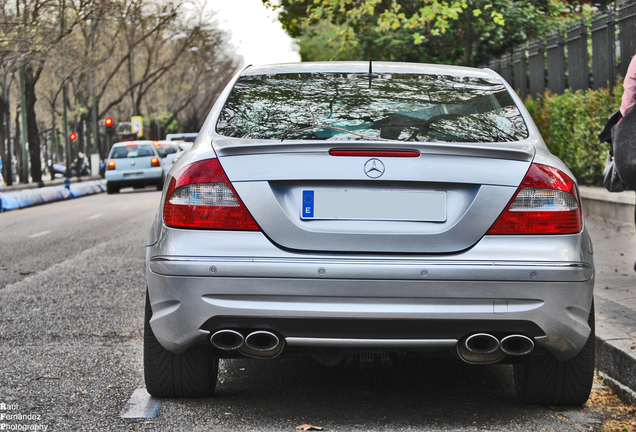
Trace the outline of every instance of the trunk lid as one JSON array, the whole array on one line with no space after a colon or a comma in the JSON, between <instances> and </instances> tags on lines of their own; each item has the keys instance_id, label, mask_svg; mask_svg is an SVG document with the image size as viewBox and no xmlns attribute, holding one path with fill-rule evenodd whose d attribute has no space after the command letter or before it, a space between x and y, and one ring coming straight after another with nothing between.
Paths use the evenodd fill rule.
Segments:
<instances>
[{"instance_id":1,"label":"trunk lid","mask_svg":"<svg viewBox=\"0 0 636 432\"><path fill-rule=\"evenodd\" d=\"M280 247L301 251L373 253L451 253L469 248L482 238L509 202L528 170L534 155L534 146L529 142L497 144L421 143L409 142L399 143L323 142L292 141L284 142L218 138L212 142L224 170L240 198L268 238ZM333 149L379 151L389 149L419 152L419 157L384 157L369 153L358 156L334 156L330 154Z\"/></svg>"}]
</instances>

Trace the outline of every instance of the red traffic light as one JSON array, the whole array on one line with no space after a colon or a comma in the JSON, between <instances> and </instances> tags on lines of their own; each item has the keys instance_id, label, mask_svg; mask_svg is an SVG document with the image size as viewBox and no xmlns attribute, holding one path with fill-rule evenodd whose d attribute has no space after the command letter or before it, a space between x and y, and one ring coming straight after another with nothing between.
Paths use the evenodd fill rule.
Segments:
<instances>
[{"instance_id":1,"label":"red traffic light","mask_svg":"<svg viewBox=\"0 0 636 432\"><path fill-rule=\"evenodd\" d=\"M106 118L104 121L106 126L110 126L113 125L113 119L111 118Z\"/></svg>"},{"instance_id":2,"label":"red traffic light","mask_svg":"<svg viewBox=\"0 0 636 432\"><path fill-rule=\"evenodd\" d=\"M69 137L71 141L75 141L77 137L78 136L74 133L71 133Z\"/></svg>"}]
</instances>

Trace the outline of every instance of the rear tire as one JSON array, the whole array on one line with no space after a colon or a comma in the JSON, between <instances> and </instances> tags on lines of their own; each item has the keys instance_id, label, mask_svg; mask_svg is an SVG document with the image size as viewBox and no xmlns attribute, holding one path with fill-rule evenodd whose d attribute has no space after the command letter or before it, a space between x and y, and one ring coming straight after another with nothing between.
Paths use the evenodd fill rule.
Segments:
<instances>
[{"instance_id":1,"label":"rear tire","mask_svg":"<svg viewBox=\"0 0 636 432\"><path fill-rule=\"evenodd\" d=\"M112 194L119 193L120 189L120 187L111 183L107 183L107 194Z\"/></svg>"},{"instance_id":2,"label":"rear tire","mask_svg":"<svg viewBox=\"0 0 636 432\"><path fill-rule=\"evenodd\" d=\"M164 181L162 179L156 186L156 190L158 191L162 191L164 185Z\"/></svg>"},{"instance_id":3,"label":"rear tire","mask_svg":"<svg viewBox=\"0 0 636 432\"><path fill-rule=\"evenodd\" d=\"M539 356L529 356L527 363L513 365L517 395L525 402L544 405L582 405L588 400L593 383L595 360L595 332L594 305L593 302L588 321L591 331L587 341L579 353L572 358L561 363L550 353Z\"/></svg>"},{"instance_id":4,"label":"rear tire","mask_svg":"<svg viewBox=\"0 0 636 432\"><path fill-rule=\"evenodd\" d=\"M150 395L157 397L175 397L196 398L209 397L214 395L217 380L218 368L218 358L213 355L211 346L197 344L180 354L175 354L163 348L156 338L149 323L152 313L148 293L146 293L145 325L144 340L144 371L147 390Z\"/></svg>"}]
</instances>

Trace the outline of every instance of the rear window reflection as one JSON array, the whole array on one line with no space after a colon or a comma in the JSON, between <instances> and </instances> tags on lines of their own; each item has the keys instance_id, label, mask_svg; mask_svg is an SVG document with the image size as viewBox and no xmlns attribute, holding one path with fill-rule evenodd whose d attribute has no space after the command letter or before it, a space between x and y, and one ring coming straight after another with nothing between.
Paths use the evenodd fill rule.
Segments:
<instances>
[{"instance_id":1,"label":"rear window reflection","mask_svg":"<svg viewBox=\"0 0 636 432\"><path fill-rule=\"evenodd\" d=\"M150 146L146 145L127 145L120 147L114 147L111 152L110 158L113 159L133 158L140 157L155 156L155 154Z\"/></svg>"},{"instance_id":2,"label":"rear window reflection","mask_svg":"<svg viewBox=\"0 0 636 432\"><path fill-rule=\"evenodd\" d=\"M385 140L455 142L502 142L517 141L529 135L522 117L506 87L499 79L421 74L376 74L371 80L364 74L318 73L297 73L272 75L246 76L239 79L224 107L217 125L217 132L225 136L254 139L333 140Z\"/></svg>"},{"instance_id":3,"label":"rear window reflection","mask_svg":"<svg viewBox=\"0 0 636 432\"><path fill-rule=\"evenodd\" d=\"M165 144L161 145L155 147L162 158L169 154L173 154L178 152L178 150L176 146Z\"/></svg>"}]
</instances>

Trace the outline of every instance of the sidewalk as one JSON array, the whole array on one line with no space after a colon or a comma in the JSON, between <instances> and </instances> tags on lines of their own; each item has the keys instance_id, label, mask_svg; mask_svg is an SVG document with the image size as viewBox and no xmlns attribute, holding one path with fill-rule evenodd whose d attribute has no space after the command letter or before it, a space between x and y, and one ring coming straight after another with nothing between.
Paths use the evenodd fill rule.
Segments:
<instances>
[{"instance_id":1,"label":"sidewalk","mask_svg":"<svg viewBox=\"0 0 636 432\"><path fill-rule=\"evenodd\" d=\"M596 362L599 374L605 376L606 382L624 402L636 405L636 272L633 265L636 260L636 230L634 226L634 192L610 193L602 188L581 187L581 191L586 219L586 225L593 242L596 271L595 294L596 329Z\"/></svg>"},{"instance_id":2,"label":"sidewalk","mask_svg":"<svg viewBox=\"0 0 636 432\"><path fill-rule=\"evenodd\" d=\"M633 268L636 257L636 230L634 226L635 193L633 191L620 193L609 193L602 188L590 187L580 187L586 219L586 225L593 242L596 270L595 297L596 327L596 363L599 374L605 377L605 382L623 401L636 406L636 273ZM73 178L67 190L62 179L45 181L46 188L37 188L37 184L19 185L1 188L0 197L4 202L6 197L18 194L44 195L43 190L64 189L69 193L86 194L105 189L105 181L98 177L80 179Z\"/></svg>"}]
</instances>

